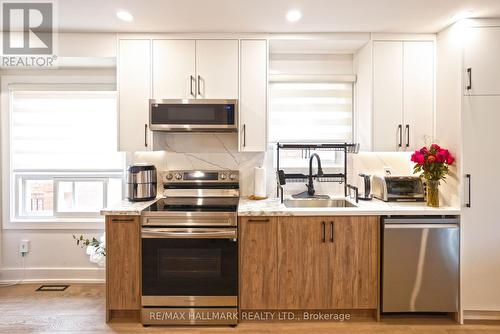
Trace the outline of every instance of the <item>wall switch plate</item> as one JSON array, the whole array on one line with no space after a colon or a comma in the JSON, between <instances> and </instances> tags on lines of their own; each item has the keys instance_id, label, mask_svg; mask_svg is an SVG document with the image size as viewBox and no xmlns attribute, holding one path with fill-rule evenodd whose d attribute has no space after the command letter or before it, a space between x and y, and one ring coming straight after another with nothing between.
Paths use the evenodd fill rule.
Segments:
<instances>
[{"instance_id":1,"label":"wall switch plate","mask_svg":"<svg viewBox=\"0 0 500 334\"><path fill-rule=\"evenodd\" d=\"M383 167L384 175L392 175L392 168L389 166L385 166Z\"/></svg>"},{"instance_id":2,"label":"wall switch plate","mask_svg":"<svg viewBox=\"0 0 500 334\"><path fill-rule=\"evenodd\" d=\"M21 240L19 246L19 251L22 256L23 256L29 252L29 240Z\"/></svg>"}]
</instances>

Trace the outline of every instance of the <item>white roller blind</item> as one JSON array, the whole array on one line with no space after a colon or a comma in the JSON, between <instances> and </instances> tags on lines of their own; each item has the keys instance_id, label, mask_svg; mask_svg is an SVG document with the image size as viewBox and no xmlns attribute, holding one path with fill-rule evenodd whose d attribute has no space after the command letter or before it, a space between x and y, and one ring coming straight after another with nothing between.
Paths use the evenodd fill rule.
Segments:
<instances>
[{"instance_id":1,"label":"white roller blind","mask_svg":"<svg viewBox=\"0 0 500 334\"><path fill-rule=\"evenodd\" d=\"M299 142L303 143L312 142L330 143L335 142L352 142L352 95L353 87L352 83L318 82L272 82L270 86L270 115L269 134L271 142Z\"/></svg>"},{"instance_id":2,"label":"white roller blind","mask_svg":"<svg viewBox=\"0 0 500 334\"><path fill-rule=\"evenodd\" d=\"M124 158L122 153L117 152L117 118L116 93L111 91L16 91L11 92L12 124L11 129L12 165L13 171L26 170L119 170L123 168Z\"/></svg>"}]
</instances>

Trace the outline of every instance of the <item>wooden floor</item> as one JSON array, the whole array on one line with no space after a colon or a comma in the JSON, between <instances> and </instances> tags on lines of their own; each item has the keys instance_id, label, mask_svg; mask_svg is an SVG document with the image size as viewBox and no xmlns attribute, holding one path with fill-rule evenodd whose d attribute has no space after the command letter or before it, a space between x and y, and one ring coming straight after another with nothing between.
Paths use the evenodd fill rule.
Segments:
<instances>
[{"instance_id":1,"label":"wooden floor","mask_svg":"<svg viewBox=\"0 0 500 334\"><path fill-rule=\"evenodd\" d=\"M222 327L145 327L136 323L125 322L105 324L105 315L104 284L73 284L65 292L34 292L38 285L27 284L10 287L0 287L0 333L137 333L209 333L213 334L226 333L298 333L310 333L323 334L327 333L344 334L358 333L417 334L435 333L440 334L453 334L500 333L500 325L487 324L459 325L447 319L396 318L386 319L382 322L340 322L264 323L255 322L239 324L236 328Z\"/></svg>"}]
</instances>

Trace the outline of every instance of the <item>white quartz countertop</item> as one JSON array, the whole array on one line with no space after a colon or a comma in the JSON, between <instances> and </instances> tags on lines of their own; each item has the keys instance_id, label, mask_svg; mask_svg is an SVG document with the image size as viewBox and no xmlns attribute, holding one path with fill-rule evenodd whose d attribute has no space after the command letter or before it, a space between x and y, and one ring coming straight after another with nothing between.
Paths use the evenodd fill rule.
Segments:
<instances>
[{"instance_id":1,"label":"white quartz countertop","mask_svg":"<svg viewBox=\"0 0 500 334\"><path fill-rule=\"evenodd\" d=\"M427 207L425 203L388 203L375 199L368 201L360 201L356 203L352 200L348 200L358 207L334 208L327 208L323 207L313 208L289 208L280 202L279 198L270 198L263 200L251 200L245 197L241 197L239 202L238 211L238 216L300 216L343 215L460 215L460 209L456 207L449 207L445 206L437 208ZM158 199L141 202L132 202L125 200L118 202L107 207L100 211L101 215L141 215L142 211Z\"/></svg>"},{"instance_id":2,"label":"white quartz countertop","mask_svg":"<svg viewBox=\"0 0 500 334\"><path fill-rule=\"evenodd\" d=\"M460 215L460 209L455 207L445 207L434 208L426 206L425 202L415 203L388 203L375 199L368 201L360 200L357 204L352 200L348 200L358 207L324 208L326 207L316 208L290 208L281 203L279 198L271 198L263 200L251 200L247 198L240 198L238 212L238 216L313 216L350 215Z\"/></svg>"},{"instance_id":3,"label":"white quartz countertop","mask_svg":"<svg viewBox=\"0 0 500 334\"><path fill-rule=\"evenodd\" d=\"M156 199L148 201L130 202L132 201L125 200L115 203L107 207L100 211L100 215L141 215L141 212L150 205L157 201L160 198L156 198Z\"/></svg>"}]
</instances>

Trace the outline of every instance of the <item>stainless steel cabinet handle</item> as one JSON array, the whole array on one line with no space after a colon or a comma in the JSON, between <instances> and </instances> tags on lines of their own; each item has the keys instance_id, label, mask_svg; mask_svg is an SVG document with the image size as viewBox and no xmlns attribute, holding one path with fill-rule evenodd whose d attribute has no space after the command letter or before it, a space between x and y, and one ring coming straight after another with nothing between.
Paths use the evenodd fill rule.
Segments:
<instances>
[{"instance_id":1,"label":"stainless steel cabinet handle","mask_svg":"<svg viewBox=\"0 0 500 334\"><path fill-rule=\"evenodd\" d=\"M322 234L323 232L322 237L322 242L325 243L326 241L326 224L323 220L322 223L322 227L323 229Z\"/></svg>"},{"instance_id":2,"label":"stainless steel cabinet handle","mask_svg":"<svg viewBox=\"0 0 500 334\"><path fill-rule=\"evenodd\" d=\"M406 126L406 130L407 138L406 147L409 147L410 135L410 127L408 123Z\"/></svg>"},{"instance_id":3,"label":"stainless steel cabinet handle","mask_svg":"<svg viewBox=\"0 0 500 334\"><path fill-rule=\"evenodd\" d=\"M246 147L246 124L243 124L243 147Z\"/></svg>"},{"instance_id":4,"label":"stainless steel cabinet handle","mask_svg":"<svg viewBox=\"0 0 500 334\"><path fill-rule=\"evenodd\" d=\"M398 146L401 147L402 147L402 125L400 125L402 124L398 125L399 137L399 142Z\"/></svg>"},{"instance_id":5,"label":"stainless steel cabinet handle","mask_svg":"<svg viewBox=\"0 0 500 334\"><path fill-rule=\"evenodd\" d=\"M267 222L271 221L267 218L265 219L249 219L248 222Z\"/></svg>"},{"instance_id":6,"label":"stainless steel cabinet handle","mask_svg":"<svg viewBox=\"0 0 500 334\"><path fill-rule=\"evenodd\" d=\"M190 92L191 96L195 97L195 94L193 90L193 81L194 81L196 85L196 81L194 77L195 76L190 75Z\"/></svg>"},{"instance_id":7,"label":"stainless steel cabinet handle","mask_svg":"<svg viewBox=\"0 0 500 334\"><path fill-rule=\"evenodd\" d=\"M144 126L144 143L145 147L148 147L147 136L148 125L146 123Z\"/></svg>"},{"instance_id":8,"label":"stainless steel cabinet handle","mask_svg":"<svg viewBox=\"0 0 500 334\"><path fill-rule=\"evenodd\" d=\"M466 174L466 177L468 181L468 200L466 204L466 207L471 207L471 174Z\"/></svg>"},{"instance_id":9,"label":"stainless steel cabinet handle","mask_svg":"<svg viewBox=\"0 0 500 334\"><path fill-rule=\"evenodd\" d=\"M198 95L202 96L200 95L202 95L201 90L201 77L199 74L197 77L197 89Z\"/></svg>"},{"instance_id":10,"label":"stainless steel cabinet handle","mask_svg":"<svg viewBox=\"0 0 500 334\"><path fill-rule=\"evenodd\" d=\"M471 90L472 86L472 70L471 68L467 68L468 81L468 85L466 87L467 90Z\"/></svg>"},{"instance_id":11,"label":"stainless steel cabinet handle","mask_svg":"<svg viewBox=\"0 0 500 334\"><path fill-rule=\"evenodd\" d=\"M330 242L333 243L334 241L334 223L332 220L330 223Z\"/></svg>"}]
</instances>

